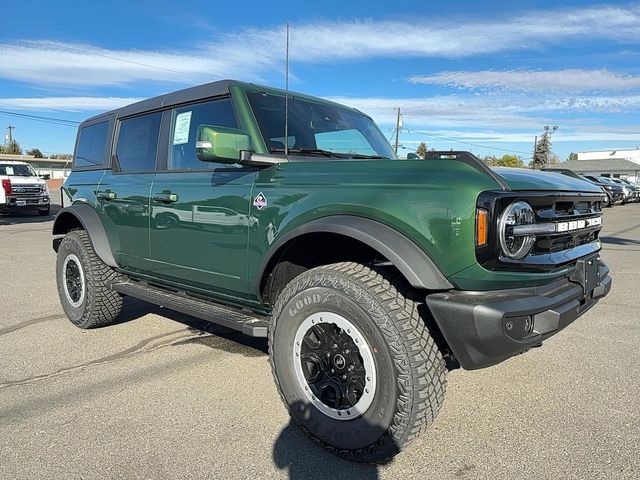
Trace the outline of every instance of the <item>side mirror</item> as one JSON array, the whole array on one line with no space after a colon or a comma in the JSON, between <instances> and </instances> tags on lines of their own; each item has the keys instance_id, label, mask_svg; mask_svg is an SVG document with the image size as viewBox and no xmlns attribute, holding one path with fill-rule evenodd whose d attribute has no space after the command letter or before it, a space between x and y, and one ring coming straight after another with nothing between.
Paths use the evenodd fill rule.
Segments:
<instances>
[{"instance_id":1,"label":"side mirror","mask_svg":"<svg viewBox=\"0 0 640 480\"><path fill-rule=\"evenodd\" d=\"M422 158L420 157L416 153L410 152L412 153L408 153L406 158L408 159L406 160L418 160Z\"/></svg>"},{"instance_id":2,"label":"side mirror","mask_svg":"<svg viewBox=\"0 0 640 480\"><path fill-rule=\"evenodd\" d=\"M201 161L213 162L218 161L226 163L237 163L240 158L240 150L251 150L251 143L249 135L237 129L206 125L201 125L197 127L196 140L196 152L197 158Z\"/></svg>"}]
</instances>

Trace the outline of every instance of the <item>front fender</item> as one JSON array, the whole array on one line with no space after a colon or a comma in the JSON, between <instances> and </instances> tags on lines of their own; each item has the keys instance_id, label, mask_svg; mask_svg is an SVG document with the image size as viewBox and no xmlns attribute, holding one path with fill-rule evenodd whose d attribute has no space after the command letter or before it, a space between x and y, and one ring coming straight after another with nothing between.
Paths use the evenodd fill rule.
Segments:
<instances>
[{"instance_id":1,"label":"front fender","mask_svg":"<svg viewBox=\"0 0 640 480\"><path fill-rule=\"evenodd\" d=\"M94 249L99 258L106 264L112 267L118 267L103 225L98 215L93 207L85 204L74 204L59 211L55 218L52 232L54 236L66 235L69 231L77 228L81 228L86 231ZM56 253L60 242L60 237L53 240L53 247Z\"/></svg>"},{"instance_id":2,"label":"front fender","mask_svg":"<svg viewBox=\"0 0 640 480\"><path fill-rule=\"evenodd\" d=\"M453 288L445 276L427 254L409 239L399 232L384 224L367 218L345 215L334 215L314 220L297 227L288 232L272 245L264 259L258 274L258 292L263 278L272 260L276 258L283 247L290 241L299 236L311 233L335 233L355 239L367 245L388 259L404 276L412 287L431 290L448 290Z\"/></svg>"}]
</instances>

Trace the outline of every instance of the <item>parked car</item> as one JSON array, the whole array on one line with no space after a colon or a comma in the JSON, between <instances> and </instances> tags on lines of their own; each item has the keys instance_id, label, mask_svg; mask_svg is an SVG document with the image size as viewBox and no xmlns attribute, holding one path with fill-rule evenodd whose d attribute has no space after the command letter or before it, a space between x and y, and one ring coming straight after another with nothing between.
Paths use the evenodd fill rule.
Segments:
<instances>
[{"instance_id":1,"label":"parked car","mask_svg":"<svg viewBox=\"0 0 640 480\"><path fill-rule=\"evenodd\" d=\"M630 190L632 194L631 197L630 202L640 202L640 186L619 178L610 178L609 180L617 184Z\"/></svg>"},{"instance_id":2,"label":"parked car","mask_svg":"<svg viewBox=\"0 0 640 480\"><path fill-rule=\"evenodd\" d=\"M46 181L40 178L30 165L26 162L1 160L0 163L0 181L2 185L0 192L0 212L7 213L37 212L41 215L45 216L50 214L50 199L49 190Z\"/></svg>"},{"instance_id":3,"label":"parked car","mask_svg":"<svg viewBox=\"0 0 640 480\"><path fill-rule=\"evenodd\" d=\"M597 180L597 177L585 176L579 174L569 169L555 168L543 168L544 171L560 173L565 175L585 181L598 186L601 188L604 194L604 198L603 207L610 207L615 205L624 203L624 192L622 186L609 183Z\"/></svg>"},{"instance_id":4,"label":"parked car","mask_svg":"<svg viewBox=\"0 0 640 480\"><path fill-rule=\"evenodd\" d=\"M164 95L93 117L80 125L72 172L63 187L64 205L53 225L57 286L64 313L81 329L113 324L123 307L123 296L131 296L233 328L255 337L268 337L270 363L279 395L292 417L316 443L343 457L366 462L386 461L403 449L432 423L444 400L449 369L477 369L494 365L537 345L569 325L609 293L612 280L601 256L602 190L593 184L554 173L509 168L491 169L469 152L428 152L426 160L399 160L373 119L357 110L314 97L235 81L221 81ZM229 402L252 402L251 398L230 398Z\"/></svg>"},{"instance_id":5,"label":"parked car","mask_svg":"<svg viewBox=\"0 0 640 480\"><path fill-rule=\"evenodd\" d=\"M623 204L634 201L634 194L632 190L626 186L621 185L613 181L609 178L600 176L589 175L585 175L585 178L589 179L595 182L599 182L604 185L608 185L622 189L622 200L621 204Z\"/></svg>"}]
</instances>

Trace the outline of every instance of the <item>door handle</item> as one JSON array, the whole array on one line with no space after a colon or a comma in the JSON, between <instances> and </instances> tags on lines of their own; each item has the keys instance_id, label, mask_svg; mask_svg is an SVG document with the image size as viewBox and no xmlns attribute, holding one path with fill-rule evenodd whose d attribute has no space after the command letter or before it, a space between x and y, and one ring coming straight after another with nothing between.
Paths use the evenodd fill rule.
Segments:
<instances>
[{"instance_id":1,"label":"door handle","mask_svg":"<svg viewBox=\"0 0 640 480\"><path fill-rule=\"evenodd\" d=\"M111 191L97 191L95 196L99 199L106 200L110 201L116 199L117 197L116 193Z\"/></svg>"},{"instance_id":2,"label":"door handle","mask_svg":"<svg viewBox=\"0 0 640 480\"><path fill-rule=\"evenodd\" d=\"M162 192L153 195L152 199L157 202L164 203L173 203L178 201L178 196L176 193L166 192Z\"/></svg>"}]
</instances>

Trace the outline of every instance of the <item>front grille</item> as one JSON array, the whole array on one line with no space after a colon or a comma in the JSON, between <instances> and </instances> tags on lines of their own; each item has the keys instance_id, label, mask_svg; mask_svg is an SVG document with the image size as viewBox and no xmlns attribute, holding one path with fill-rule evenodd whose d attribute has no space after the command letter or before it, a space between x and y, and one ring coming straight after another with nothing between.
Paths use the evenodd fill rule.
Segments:
<instances>
[{"instance_id":1,"label":"front grille","mask_svg":"<svg viewBox=\"0 0 640 480\"><path fill-rule=\"evenodd\" d=\"M561 200L546 204L537 202L530 202L536 215L536 222L571 224L582 225L577 222L600 217L602 214L600 197L590 200L575 199L571 200ZM591 227L574 228L565 232L546 235L537 235L532 252L533 256L560 252L597 241L601 225Z\"/></svg>"},{"instance_id":2,"label":"front grille","mask_svg":"<svg viewBox=\"0 0 640 480\"><path fill-rule=\"evenodd\" d=\"M12 194L18 198L25 197L31 197L34 195L38 195L42 193L43 189L41 185L35 184L21 184L15 185L15 183L12 187Z\"/></svg>"}]
</instances>

